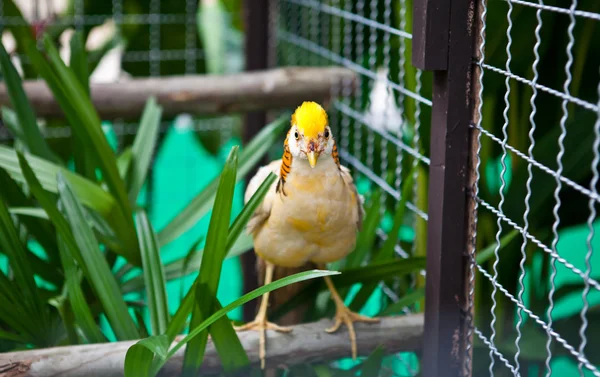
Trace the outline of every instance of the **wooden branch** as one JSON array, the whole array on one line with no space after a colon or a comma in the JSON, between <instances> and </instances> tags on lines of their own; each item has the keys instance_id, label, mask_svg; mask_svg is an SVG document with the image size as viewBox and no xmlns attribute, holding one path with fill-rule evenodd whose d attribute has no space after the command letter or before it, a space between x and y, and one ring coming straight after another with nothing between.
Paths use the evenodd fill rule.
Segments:
<instances>
[{"instance_id":1,"label":"wooden branch","mask_svg":"<svg viewBox=\"0 0 600 377\"><path fill-rule=\"evenodd\" d=\"M136 342L128 341L102 344L70 346L0 354L0 377L48 377L52 376L71 377L123 377L124 359L128 348ZM350 344L347 330L343 327L334 334L325 333L324 329L332 325L332 321L325 319L317 322L293 326L293 333L287 334L267 331L267 367L332 360L351 356ZM359 354L366 356L381 344L387 354L408 351L421 350L423 327L423 318L421 314L395 317L384 317L379 324L355 324ZM258 365L259 338L256 331L238 333L252 363ZM200 373L214 373L220 371L220 359L210 338ZM180 375L185 347L183 347L166 364L161 371L160 376L167 377Z\"/></svg>"},{"instance_id":2,"label":"wooden branch","mask_svg":"<svg viewBox=\"0 0 600 377\"><path fill-rule=\"evenodd\" d=\"M346 79L356 89L355 75L351 70L339 67L289 67L267 70L225 75L168 76L157 78L136 78L114 83L100 83L91 85L92 100L101 118L106 119L139 117L149 96L156 96L157 100L163 107L163 114L167 117L183 113L200 114L221 114L296 107L303 101L312 100L323 103L328 101L333 87L338 86ZM45 82L41 80L24 81L24 89L38 117L60 118L65 117ZM6 86L3 82L0 86L0 106L11 106Z\"/></svg>"}]
</instances>

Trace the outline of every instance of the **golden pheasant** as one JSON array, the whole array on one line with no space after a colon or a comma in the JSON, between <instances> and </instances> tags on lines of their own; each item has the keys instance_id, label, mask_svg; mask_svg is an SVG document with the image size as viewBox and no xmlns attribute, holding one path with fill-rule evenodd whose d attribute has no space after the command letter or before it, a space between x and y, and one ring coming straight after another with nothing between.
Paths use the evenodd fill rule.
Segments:
<instances>
[{"instance_id":1,"label":"golden pheasant","mask_svg":"<svg viewBox=\"0 0 600 377\"><path fill-rule=\"evenodd\" d=\"M292 115L290 128L285 139L283 158L261 167L250 181L245 194L245 202L251 197L270 172L277 174L278 178L248 223L247 230L252 235L256 254L266 262L264 285L272 282L274 267L297 268L311 262L325 270L325 264L342 259L354 249L358 231L361 226L363 215L362 200L358 194L349 170L340 164L337 148L329 125L326 111L316 102L304 102ZM335 332L343 323L348 327L351 344L352 357L356 359L357 349L353 321L378 322L377 318L369 318L350 311L345 305L329 277L324 277L336 306L335 324L326 332ZM260 332L260 348L261 368L265 366L265 330L269 329L282 332L290 332L291 328L279 326L267 321L268 293L263 296L256 320L235 329L239 331L255 330Z\"/></svg>"}]
</instances>

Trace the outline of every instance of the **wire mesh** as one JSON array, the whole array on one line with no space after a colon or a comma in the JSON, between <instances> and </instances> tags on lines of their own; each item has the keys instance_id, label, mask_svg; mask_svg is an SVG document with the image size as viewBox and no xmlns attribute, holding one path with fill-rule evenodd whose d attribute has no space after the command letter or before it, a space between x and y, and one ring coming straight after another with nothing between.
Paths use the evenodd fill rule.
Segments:
<instances>
[{"instance_id":1,"label":"wire mesh","mask_svg":"<svg viewBox=\"0 0 600 377\"><path fill-rule=\"evenodd\" d=\"M402 223L399 241L395 248L398 259L425 254L424 232L428 218L426 206L427 186L421 179L429 164L427 145L423 145L420 125L428 119L431 105L429 85L423 85L423 79L431 80L430 74L421 72L410 64L411 40L410 2L389 0L355 1L278 0L278 13L276 34L277 64L281 66L309 65L346 67L356 73L358 90L352 90L349 82L339 82L333 89L328 111L343 165L351 169L356 183L368 207L374 191L380 191L380 211L382 220L376 233L382 243L387 239L390 224L403 195L407 195L405 218ZM397 302L401 297L424 284L423 276L413 276L407 285L397 281L381 284L382 306ZM394 372L403 375L418 375L419 367L414 355L399 354ZM411 187L403 187L409 176L414 179ZM414 304L403 310L408 313L416 309Z\"/></svg>"},{"instance_id":2,"label":"wire mesh","mask_svg":"<svg viewBox=\"0 0 600 377\"><path fill-rule=\"evenodd\" d=\"M592 58L585 44L599 37L593 30L600 18L597 8L591 2L573 0L568 2L508 0L479 0L480 42L476 61L479 88L474 131L477 136L477 184L470 192L476 199L478 214L476 223L477 235L471 246L471 307L475 306L473 354L467 363L469 375L557 376L562 375L599 376L600 368L591 340L597 337L589 323L598 323L593 310L598 304L597 295L600 285L592 276L592 263L598 243L594 236L597 223L599 145L598 134L600 124L598 59Z\"/></svg>"}]
</instances>

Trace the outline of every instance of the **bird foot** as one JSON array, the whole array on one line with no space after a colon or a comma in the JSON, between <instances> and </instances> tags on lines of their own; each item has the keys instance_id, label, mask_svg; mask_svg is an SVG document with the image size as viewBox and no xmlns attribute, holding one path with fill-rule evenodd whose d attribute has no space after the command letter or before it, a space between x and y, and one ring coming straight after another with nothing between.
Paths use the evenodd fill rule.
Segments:
<instances>
[{"instance_id":1,"label":"bird foot","mask_svg":"<svg viewBox=\"0 0 600 377\"><path fill-rule=\"evenodd\" d=\"M291 332L293 329L290 327L283 327L271 322L267 321L266 317L262 317L258 316L254 321L248 323L241 326L233 326L235 331L259 331L259 356L261 363L261 369L265 369L266 345L266 330L273 330L278 332L287 333Z\"/></svg>"},{"instance_id":2,"label":"bird foot","mask_svg":"<svg viewBox=\"0 0 600 377\"><path fill-rule=\"evenodd\" d=\"M375 318L367 317L351 311L351 310L342 303L337 305L336 312L334 319L335 322L333 326L325 330L328 333L332 333L337 331L340 327L343 322L348 329L351 343L352 357L355 361L357 357L357 351L356 336L354 328L354 322L377 323L379 322L379 318Z\"/></svg>"}]
</instances>

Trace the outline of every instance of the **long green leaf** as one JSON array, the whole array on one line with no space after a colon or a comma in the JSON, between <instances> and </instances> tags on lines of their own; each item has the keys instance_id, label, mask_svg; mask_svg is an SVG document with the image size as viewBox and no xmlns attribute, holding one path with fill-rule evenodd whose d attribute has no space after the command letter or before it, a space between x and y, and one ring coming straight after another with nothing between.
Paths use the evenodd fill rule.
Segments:
<instances>
[{"instance_id":1,"label":"long green leaf","mask_svg":"<svg viewBox=\"0 0 600 377\"><path fill-rule=\"evenodd\" d=\"M381 204L380 200L381 192L380 190L375 190L369 202L369 206L365 211L365 215L361 231L358 236L355 249L348 255L344 264L344 267L349 268L360 266L368 253L373 251L374 243L377 235L376 231L380 224L381 219L380 208Z\"/></svg>"},{"instance_id":2,"label":"long green leaf","mask_svg":"<svg viewBox=\"0 0 600 377\"><path fill-rule=\"evenodd\" d=\"M165 276L166 281L170 281L182 278L198 271L200 266L203 252L201 249L189 255L189 260L185 260L187 256L176 260L169 263L164 266ZM251 236L245 233L241 233L228 252L226 259L234 258L253 248L253 241ZM144 281L142 276L137 276L128 280L122 284L122 293L128 293L144 289ZM123 276L129 269L118 272L119 276ZM228 236L228 242L232 238Z\"/></svg>"},{"instance_id":3,"label":"long green leaf","mask_svg":"<svg viewBox=\"0 0 600 377\"><path fill-rule=\"evenodd\" d=\"M88 61L83 33L77 30L72 36L70 42L70 50L71 52L69 65L79 82L87 96L90 96ZM85 146L85 143L80 140L75 133L71 136L73 155L75 166L75 170L87 178L95 181L95 170L91 159L91 155Z\"/></svg>"},{"instance_id":4,"label":"long green leaf","mask_svg":"<svg viewBox=\"0 0 600 377\"><path fill-rule=\"evenodd\" d=\"M29 165L45 190L54 193L58 193L57 189L56 176L59 171L67 177L72 184L75 191L79 199L87 206L97 211L104 216L109 218L116 204L114 198L97 185L77 174L71 172L62 167L27 153L24 155ZM26 181L20 167L18 157L14 149L0 145L0 167L4 168L13 180L26 184Z\"/></svg>"},{"instance_id":5,"label":"long green leaf","mask_svg":"<svg viewBox=\"0 0 600 377\"><path fill-rule=\"evenodd\" d=\"M416 164L408 174L406 179L403 183L401 193L401 198L397 205L392 228L388 233L383 246L380 250L374 252L372 262L377 263L394 258L394 249L398 241L399 233L404 220L404 216L407 202L413 187L413 174L417 168ZM351 310L358 311L364 306L369 298L378 286L378 283L363 285L353 299L349 307Z\"/></svg>"},{"instance_id":6,"label":"long green leaf","mask_svg":"<svg viewBox=\"0 0 600 377\"><path fill-rule=\"evenodd\" d=\"M59 171L69 180L79 200L88 207L98 212L106 221L120 240L131 238L135 239L135 229L132 235L128 233L127 226L128 221L121 212L113 197L99 186L77 174L71 172L61 167L26 153L24 156L44 190L54 193L58 192L55 177ZM0 145L0 167L4 168L10 177L16 181L26 183L26 180L20 166L16 152L11 148ZM133 251L123 245L112 242L111 247L132 263L141 266L141 260L135 252L138 248L137 244Z\"/></svg>"},{"instance_id":7,"label":"long green leaf","mask_svg":"<svg viewBox=\"0 0 600 377\"><path fill-rule=\"evenodd\" d=\"M28 311L28 315L34 315L38 320L40 325L37 329L43 329L47 324L48 319L46 309L40 296L35 281L33 271L28 261L26 250L19 238L18 232L15 228L10 214L4 200L0 199L0 248L4 254L8 257L9 264L13 272L16 285L20 293L19 295Z\"/></svg>"},{"instance_id":8,"label":"long green leaf","mask_svg":"<svg viewBox=\"0 0 600 377\"><path fill-rule=\"evenodd\" d=\"M426 259L423 257L410 257L410 258L387 261L356 268L342 270L340 275L332 278L334 284L338 290L359 283L365 284L376 283L387 279L417 272L425 269L425 263ZM327 289L326 285L321 281L315 281L304 288L296 295L281 305L272 313L271 318L275 319L279 318L287 312L313 298L318 293Z\"/></svg>"},{"instance_id":9,"label":"long green leaf","mask_svg":"<svg viewBox=\"0 0 600 377\"><path fill-rule=\"evenodd\" d=\"M26 344L29 342L29 339L26 337L21 336L21 335L6 331L0 329L0 339L14 341L19 343Z\"/></svg>"},{"instance_id":10,"label":"long green leaf","mask_svg":"<svg viewBox=\"0 0 600 377\"><path fill-rule=\"evenodd\" d=\"M205 250L203 254L200 270L195 286L196 303L193 308L192 314L191 327L197 326L210 316L216 305L216 295L221 274L221 267L227 251L227 240L233 195L235 187L238 156L238 147L234 146L231 151L221 174L207 234ZM205 331L188 344L184 357L183 374L187 376L196 376L203 359L208 337L208 331ZM222 358L228 358L233 353L241 352L245 353L236 335L233 333L233 338L229 336L227 340L231 347L226 354L220 353ZM232 335L221 331L211 331L213 338ZM229 363L223 362L225 369L229 367ZM230 328L230 323L224 319Z\"/></svg>"},{"instance_id":11,"label":"long green leaf","mask_svg":"<svg viewBox=\"0 0 600 377\"><path fill-rule=\"evenodd\" d=\"M151 376L156 375L152 372L153 366L160 369L159 362L164 362L167 358L167 354L169 346L169 342L166 336L162 335L157 335L141 340L129 348L126 354L124 373L125 377L136 377Z\"/></svg>"},{"instance_id":12,"label":"long green leaf","mask_svg":"<svg viewBox=\"0 0 600 377\"><path fill-rule=\"evenodd\" d=\"M131 346L127 353L125 363L126 377L135 376L155 376L166 362L182 347L208 327L231 311L244 304L271 291L296 283L306 280L320 278L326 276L337 275L339 272L323 270L311 270L288 276L266 285L246 294L214 313L199 325L190 331L190 333L169 350L165 358L151 368L149 374L145 375L135 372L138 370L146 370L145 367L151 364L157 351L151 350L152 354L141 355ZM135 345L141 344L146 340L142 340ZM132 368L135 364L139 369ZM127 374L128 369L132 374ZM130 351L132 354L130 358Z\"/></svg>"},{"instance_id":13,"label":"long green leaf","mask_svg":"<svg viewBox=\"0 0 600 377\"><path fill-rule=\"evenodd\" d=\"M74 262L74 258L69 249L62 236L58 234L58 243L65 276L68 295L70 304L77 324L83 333L89 343L104 343L106 339L100 330L93 317L91 310L86 301L80 285L81 279L78 273L77 268Z\"/></svg>"},{"instance_id":14,"label":"long green leaf","mask_svg":"<svg viewBox=\"0 0 600 377\"><path fill-rule=\"evenodd\" d=\"M59 172L58 179L58 187L61 200L64 206L67 217L70 223L73 236L78 247L79 258L83 263L90 282L103 307L107 317L118 339L123 340L136 339L138 333L134 322L129 313L118 286L109 266L100 249L92 230L87 223L84 214L84 209L78 201L68 181Z\"/></svg>"},{"instance_id":15,"label":"long green leaf","mask_svg":"<svg viewBox=\"0 0 600 377\"><path fill-rule=\"evenodd\" d=\"M492 243L482 250L476 254L476 263L480 264L484 263L495 255L496 244ZM512 229L510 232L503 236L500 240L500 249L502 249L508 245L519 233L516 229Z\"/></svg>"},{"instance_id":16,"label":"long green leaf","mask_svg":"<svg viewBox=\"0 0 600 377\"><path fill-rule=\"evenodd\" d=\"M164 246L178 237L191 227L209 211L214 201L216 190L218 186L218 179L215 179L198 195L190 201L186 208L167 224L158 234L160 246ZM280 136L288 124L289 120L289 115L283 115L260 131L244 149L240 156L240 162L236 182L244 178L248 173L258 162Z\"/></svg>"},{"instance_id":17,"label":"long green leaf","mask_svg":"<svg viewBox=\"0 0 600 377\"><path fill-rule=\"evenodd\" d=\"M89 77L87 53L85 47L84 35L81 31L77 31L71 36L70 45L71 52L69 65L78 80L86 95L90 97Z\"/></svg>"},{"instance_id":18,"label":"long green leaf","mask_svg":"<svg viewBox=\"0 0 600 377\"><path fill-rule=\"evenodd\" d=\"M129 203L123 180L120 178L116 163L116 158L106 139L100 125L100 120L89 98L84 91L72 70L65 66L51 40L46 34L44 42L50 63L45 59L32 43L27 49L29 58L40 74L45 80L65 114L77 138L83 141L92 156L92 160L100 167L107 185L114 196L118 209L112 214L111 225L124 245L127 260L136 265L141 265L141 259L137 242L131 207Z\"/></svg>"},{"instance_id":19,"label":"long green leaf","mask_svg":"<svg viewBox=\"0 0 600 377\"><path fill-rule=\"evenodd\" d=\"M243 244L238 248L241 250L247 250L252 247L252 238L245 233L242 233L242 230L246 225L251 215L262 201L268 190L271 186L274 178L269 175L248 201L230 228L227 237L227 246L228 258L235 254L237 242L242 238ZM185 321L191 310L195 291L193 286L183 300L173 319L170 323L167 332L169 339L173 339L183 328ZM202 258L203 254L199 255L195 255L193 259ZM200 260L196 263L201 264ZM194 261L189 263L193 265Z\"/></svg>"},{"instance_id":20,"label":"long green leaf","mask_svg":"<svg viewBox=\"0 0 600 377\"><path fill-rule=\"evenodd\" d=\"M95 160L99 165L108 186L125 213L131 214L131 208L128 201L124 183L120 178L116 163L116 156L110 147L101 127L100 119L89 98L80 84L75 75L64 63L60 57L56 48L48 35L44 35L44 45L49 58L49 63L51 68L55 73L62 85L63 94L70 99L74 110L77 117L80 122L77 124L72 124L73 129L78 133L95 154Z\"/></svg>"},{"instance_id":21,"label":"long green leaf","mask_svg":"<svg viewBox=\"0 0 600 377\"><path fill-rule=\"evenodd\" d=\"M160 256L160 250L158 246L156 236L145 211L142 210L136 213L138 238L139 238L143 267L143 273L148 301L148 309L150 313L152 329L152 333L156 335L164 333L170 320L164 271Z\"/></svg>"},{"instance_id":22,"label":"long green leaf","mask_svg":"<svg viewBox=\"0 0 600 377\"><path fill-rule=\"evenodd\" d=\"M401 312L405 308L413 305L421 300L425 295L425 288L420 288L402 297L397 301L391 304L383 310L379 315L382 316L390 315Z\"/></svg>"},{"instance_id":23,"label":"long green leaf","mask_svg":"<svg viewBox=\"0 0 600 377\"><path fill-rule=\"evenodd\" d=\"M7 107L2 106L1 113L2 111L2 120L4 124L13 134L15 138L21 140L25 140L25 136L22 128L19 123L16 113L11 109Z\"/></svg>"},{"instance_id":24,"label":"long green leaf","mask_svg":"<svg viewBox=\"0 0 600 377\"><path fill-rule=\"evenodd\" d=\"M368 357L363 363L361 367L361 376L379 376L382 365L384 354L384 350L382 346L378 346Z\"/></svg>"},{"instance_id":25,"label":"long green leaf","mask_svg":"<svg viewBox=\"0 0 600 377\"><path fill-rule=\"evenodd\" d=\"M37 219L27 216L19 216L20 221L27 229L30 235L34 237L43 248L50 262L54 265L59 266L59 260L55 234L51 226L48 222ZM25 195L20 186L12 179L4 169L0 168L0 194L11 208L8 210L13 214L17 214L12 211L14 207L32 207L36 205L33 200Z\"/></svg>"},{"instance_id":26,"label":"long green leaf","mask_svg":"<svg viewBox=\"0 0 600 377\"><path fill-rule=\"evenodd\" d=\"M30 152L38 156L54 162L58 161L49 148L38 126L35 114L27 96L22 86L22 81L18 73L12 63L3 45L0 42L0 64L10 100L18 119L18 125L21 129L20 136L22 136L24 142Z\"/></svg>"},{"instance_id":27,"label":"long green leaf","mask_svg":"<svg viewBox=\"0 0 600 377\"><path fill-rule=\"evenodd\" d=\"M162 107L157 105L155 97L150 97L146 103L139 128L132 147L132 161L129 170L128 179L129 192L128 194L129 200L134 206L146 178L155 146L159 129L162 111Z\"/></svg>"}]
</instances>

